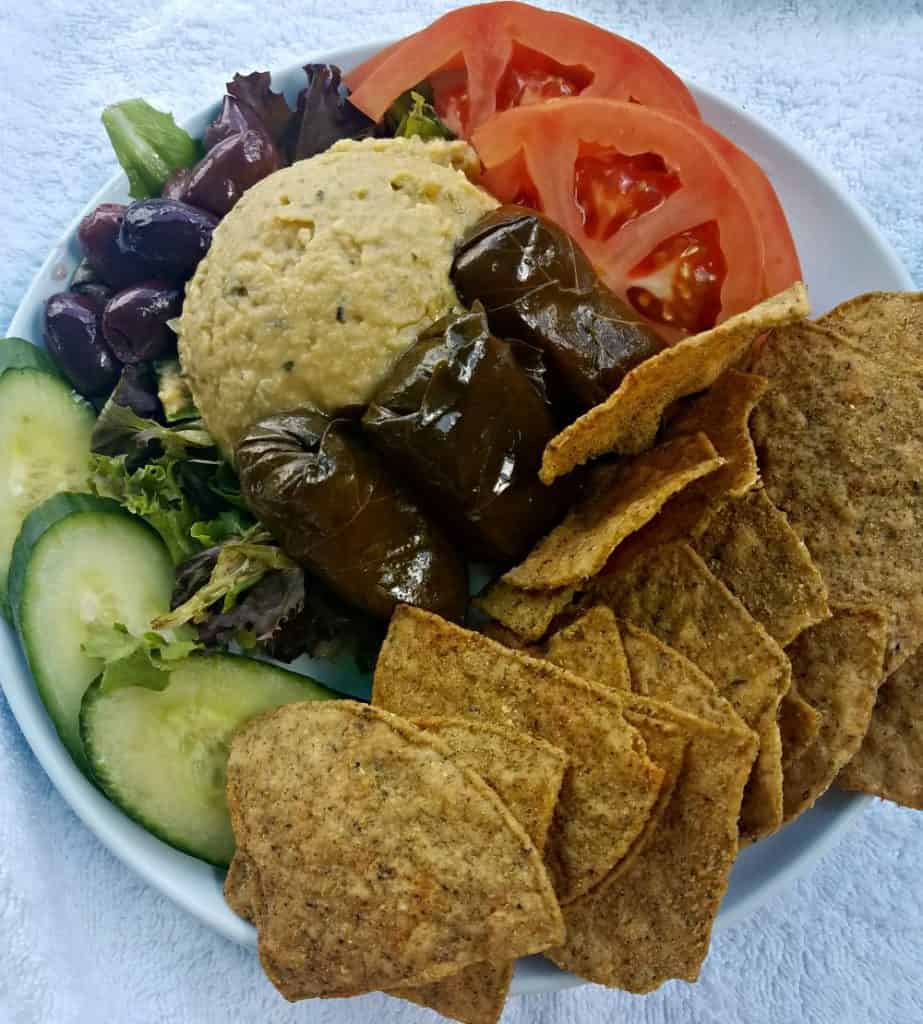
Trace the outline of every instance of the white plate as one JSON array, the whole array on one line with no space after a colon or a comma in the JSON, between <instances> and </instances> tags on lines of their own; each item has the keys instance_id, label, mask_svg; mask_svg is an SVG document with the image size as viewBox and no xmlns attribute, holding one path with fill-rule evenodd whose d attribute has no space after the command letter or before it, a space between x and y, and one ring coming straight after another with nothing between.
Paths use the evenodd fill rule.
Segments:
<instances>
[{"instance_id":1,"label":"white plate","mask_svg":"<svg viewBox=\"0 0 923 1024\"><path fill-rule=\"evenodd\" d=\"M691 86L704 118L756 158L773 181L790 220L816 314L857 293L878 289L913 289L913 281L865 212L849 196L833 175L764 125L707 90ZM12 629L3 622L0 626L0 674L7 699L31 748L63 797L85 823L116 856L171 899L228 938L253 946L255 931L227 908L222 896L222 872L174 850L129 820L79 773L60 742L38 696ZM850 824L868 798L831 792L804 816L776 836L743 851L734 868L728 892L718 916L717 928L726 928L744 919L771 895L808 869ZM119 173L90 201L49 255L17 310L8 333L40 342L42 304L51 294L62 289L79 259L75 232L80 219L102 201L128 201L126 179ZM519 962L513 984L513 992L548 991L580 982L538 957ZM350 69L382 47L381 43L315 57ZM293 99L304 79L299 66L274 75L274 85ZM217 101L185 124L197 136L217 112Z\"/></svg>"}]
</instances>

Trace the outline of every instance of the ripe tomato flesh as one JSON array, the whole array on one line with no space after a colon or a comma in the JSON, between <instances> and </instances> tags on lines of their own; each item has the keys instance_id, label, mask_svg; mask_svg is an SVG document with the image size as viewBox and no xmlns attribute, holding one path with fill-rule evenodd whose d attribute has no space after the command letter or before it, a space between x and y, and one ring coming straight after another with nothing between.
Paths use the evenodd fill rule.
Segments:
<instances>
[{"instance_id":1,"label":"ripe tomato flesh","mask_svg":"<svg viewBox=\"0 0 923 1024\"><path fill-rule=\"evenodd\" d=\"M397 97L426 80L433 86L436 110L456 133L467 137L496 112L563 97L590 96L610 97L698 116L694 100L682 81L651 53L636 44L576 18L514 2L475 4L449 13L391 49L383 58L372 58L347 77L353 103L377 122Z\"/></svg>"},{"instance_id":2,"label":"ripe tomato flesh","mask_svg":"<svg viewBox=\"0 0 923 1024\"><path fill-rule=\"evenodd\" d=\"M755 160L715 129L699 120L696 127L727 164L760 228L764 245L764 297L779 293L795 282L804 279L796 247L782 205L767 175Z\"/></svg>"},{"instance_id":3,"label":"ripe tomato flesh","mask_svg":"<svg viewBox=\"0 0 923 1024\"><path fill-rule=\"evenodd\" d=\"M605 240L611 237L629 220L657 207L681 185L678 176L668 168L660 156L653 153L644 153L632 156L593 143L583 143L579 147L574 173L575 199L582 212L584 229L589 237Z\"/></svg>"},{"instance_id":4,"label":"ripe tomato flesh","mask_svg":"<svg viewBox=\"0 0 923 1024\"><path fill-rule=\"evenodd\" d=\"M532 50L514 40L508 64L496 88L496 111L502 111L515 107L544 102L553 99L580 95L591 85L593 77L586 68L579 66L566 67L540 51Z\"/></svg>"},{"instance_id":5,"label":"ripe tomato flesh","mask_svg":"<svg viewBox=\"0 0 923 1024\"><path fill-rule=\"evenodd\" d=\"M718 226L715 221L709 221L673 235L662 242L632 270L626 296L636 311L656 323L669 327L679 327L694 332L706 330L716 323L721 309L721 290L727 274L728 264L721 247Z\"/></svg>"}]
</instances>

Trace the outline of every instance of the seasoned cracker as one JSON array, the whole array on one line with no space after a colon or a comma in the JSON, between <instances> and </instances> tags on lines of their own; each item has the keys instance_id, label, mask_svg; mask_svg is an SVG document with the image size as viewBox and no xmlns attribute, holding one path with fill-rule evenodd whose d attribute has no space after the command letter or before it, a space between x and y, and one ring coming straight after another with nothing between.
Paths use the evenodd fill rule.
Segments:
<instances>
[{"instance_id":1,"label":"seasoned cracker","mask_svg":"<svg viewBox=\"0 0 923 1024\"><path fill-rule=\"evenodd\" d=\"M395 612L374 673L373 703L411 717L432 716L468 717L498 724L539 737L562 749L569 758L545 857L561 903L575 899L605 877L626 854L654 806L664 773L646 756L641 736L624 720L615 692L584 680L549 663L509 649L480 634L460 628L420 609L402 606Z\"/></svg>"},{"instance_id":2,"label":"seasoned cracker","mask_svg":"<svg viewBox=\"0 0 923 1024\"><path fill-rule=\"evenodd\" d=\"M819 713L819 727L816 737L799 756L786 765L784 776L784 814L788 822L809 808L829 787L840 771L860 748L868 728L882 676L887 635L887 617L882 609L833 605L833 617L804 632L790 648L794 684Z\"/></svg>"},{"instance_id":3,"label":"seasoned cracker","mask_svg":"<svg viewBox=\"0 0 923 1024\"><path fill-rule=\"evenodd\" d=\"M774 383L755 411L751 423L766 491L807 545L833 599L840 603L884 606L890 617L890 637L885 669L890 675L923 641L923 363L909 357L900 368L879 354L874 338L856 341L809 322L774 331L754 365ZM907 351L919 350L920 339L906 336Z\"/></svg>"},{"instance_id":4,"label":"seasoned cracker","mask_svg":"<svg viewBox=\"0 0 923 1024\"><path fill-rule=\"evenodd\" d=\"M545 953L560 966L598 983L638 993L650 992L672 977L694 982L707 953L711 931L738 847L737 825L743 791L756 750L756 739L748 729L720 727L655 701L633 696L626 716L640 729L655 757L663 748L657 734L667 722L679 728L687 742L686 753L671 790L668 777L669 800L623 868L594 891L564 909L567 932L566 943Z\"/></svg>"},{"instance_id":5,"label":"seasoned cracker","mask_svg":"<svg viewBox=\"0 0 923 1024\"><path fill-rule=\"evenodd\" d=\"M474 605L505 627L528 642L538 641L546 634L555 617L568 606L574 597L575 589L571 587L554 590L527 591L510 585L501 578L492 583L473 601Z\"/></svg>"},{"instance_id":6,"label":"seasoned cracker","mask_svg":"<svg viewBox=\"0 0 923 1024\"><path fill-rule=\"evenodd\" d=\"M744 803L740 832L751 841L773 831L781 824L782 796L781 747L776 720L779 701L790 685L790 667L783 651L686 543L680 542L659 547L624 560L616 558L612 572L595 579L586 600L606 602L618 616L646 630L696 664L715 684L720 695L726 698L744 721L760 738L761 747Z\"/></svg>"},{"instance_id":7,"label":"seasoned cracker","mask_svg":"<svg viewBox=\"0 0 923 1024\"><path fill-rule=\"evenodd\" d=\"M800 695L793 680L791 687L781 700L778 719L782 748L783 780L788 766L803 755L811 745L818 734L820 723L820 716L817 710Z\"/></svg>"},{"instance_id":8,"label":"seasoned cracker","mask_svg":"<svg viewBox=\"0 0 923 1024\"><path fill-rule=\"evenodd\" d=\"M608 607L600 605L591 608L574 621L551 635L543 649L530 649L528 653L543 657L583 678L616 690L632 691L631 679L618 625L612 612Z\"/></svg>"},{"instance_id":9,"label":"seasoned cracker","mask_svg":"<svg viewBox=\"0 0 923 1024\"><path fill-rule=\"evenodd\" d=\"M496 792L525 830L538 850L543 852L568 759L564 751L545 741L523 732L471 718L433 717L414 719L412 724L446 744L457 763L481 776Z\"/></svg>"},{"instance_id":10,"label":"seasoned cracker","mask_svg":"<svg viewBox=\"0 0 923 1024\"><path fill-rule=\"evenodd\" d=\"M632 691L638 694L671 705L679 710L726 728L743 729L747 727L730 702L719 694L713 681L691 661L650 633L627 622L620 623L624 649L629 668Z\"/></svg>"},{"instance_id":11,"label":"seasoned cracker","mask_svg":"<svg viewBox=\"0 0 923 1024\"><path fill-rule=\"evenodd\" d=\"M729 369L704 393L685 400L666 426L664 433L666 438L681 437L691 432L704 431L726 463L714 472L692 483L666 503L658 516L626 541L626 545L640 550L692 536L695 531L703 529L710 517L726 497L742 495L757 484L759 478L756 453L748 427L751 412L769 385L766 378Z\"/></svg>"},{"instance_id":12,"label":"seasoned cracker","mask_svg":"<svg viewBox=\"0 0 923 1024\"><path fill-rule=\"evenodd\" d=\"M706 434L725 461L725 465L708 481L712 494L739 497L755 486L759 478L758 464L748 425L751 412L765 392L769 382L765 377L730 369L723 373L704 393L685 400L671 417L665 428L665 436L671 438L702 432Z\"/></svg>"},{"instance_id":13,"label":"seasoned cracker","mask_svg":"<svg viewBox=\"0 0 923 1024\"><path fill-rule=\"evenodd\" d=\"M250 857L241 849L237 847L229 865L223 888L225 900L234 912L251 923L255 923L259 912L260 899L256 872Z\"/></svg>"},{"instance_id":14,"label":"seasoned cracker","mask_svg":"<svg viewBox=\"0 0 923 1024\"><path fill-rule=\"evenodd\" d=\"M573 507L564 520L536 545L524 561L501 577L508 585L527 590L551 590L577 585L594 576L604 567L610 555L620 543L651 520L669 498L694 481L721 468L723 462L708 437L700 432L679 437L619 463L597 467L591 471L587 495Z\"/></svg>"},{"instance_id":15,"label":"seasoned cracker","mask_svg":"<svg viewBox=\"0 0 923 1024\"><path fill-rule=\"evenodd\" d=\"M563 752L549 744L520 732L470 719L429 718L414 720L413 724L427 733L436 736L449 747L453 759L461 766L477 773L491 786L526 832L539 852L543 852L567 761ZM429 1007L444 1016L468 1024L495 1024L503 1010L515 964L508 960L503 962L474 964L440 981L416 988L393 989L389 994Z\"/></svg>"},{"instance_id":16,"label":"seasoned cracker","mask_svg":"<svg viewBox=\"0 0 923 1024\"><path fill-rule=\"evenodd\" d=\"M804 285L799 282L785 291L722 323L710 330L688 338L650 358L629 372L616 390L605 402L592 408L550 441L544 451L540 477L546 485L596 456L610 452L636 454L650 447L657 433L663 411L677 399L706 389L745 355L757 337L770 328L796 321L808 315L810 309Z\"/></svg>"},{"instance_id":17,"label":"seasoned cracker","mask_svg":"<svg viewBox=\"0 0 923 1024\"><path fill-rule=\"evenodd\" d=\"M885 680L878 691L869 726L859 750L837 776L836 783L840 788L868 793L907 807L923 810L923 672L923 648L921 648L892 675Z\"/></svg>"},{"instance_id":18,"label":"seasoned cracker","mask_svg":"<svg viewBox=\"0 0 923 1024\"><path fill-rule=\"evenodd\" d=\"M817 321L818 325L853 341L874 353L878 362L886 362L899 372L903 371L909 361L920 363L923 359L923 292L873 292L859 295L840 304Z\"/></svg>"},{"instance_id":19,"label":"seasoned cracker","mask_svg":"<svg viewBox=\"0 0 923 1024\"><path fill-rule=\"evenodd\" d=\"M726 501L710 516L705 527L694 535L693 546L714 574L736 596L752 615L781 646L786 647L805 629L829 616L826 586L804 543L791 527L786 517L772 502L761 487L743 496Z\"/></svg>"},{"instance_id":20,"label":"seasoned cracker","mask_svg":"<svg viewBox=\"0 0 923 1024\"><path fill-rule=\"evenodd\" d=\"M341 996L438 980L476 962L506 959L538 951L562 939L562 920L549 879L533 843L493 790L479 776L454 763L447 746L394 715L349 700L291 704L249 722L234 736L228 761L227 798L236 840L259 877L260 905L257 920L260 959L269 978L287 999Z\"/></svg>"}]
</instances>

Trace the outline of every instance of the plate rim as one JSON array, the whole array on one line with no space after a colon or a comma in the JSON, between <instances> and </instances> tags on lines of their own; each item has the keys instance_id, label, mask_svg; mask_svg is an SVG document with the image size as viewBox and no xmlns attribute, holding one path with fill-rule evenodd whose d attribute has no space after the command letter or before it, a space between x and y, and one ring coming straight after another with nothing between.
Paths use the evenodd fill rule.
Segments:
<instances>
[{"instance_id":1,"label":"plate rim","mask_svg":"<svg viewBox=\"0 0 923 1024\"><path fill-rule=\"evenodd\" d=\"M134 830L140 828L112 804L81 773L71 761L46 715L36 717L28 703L25 688L34 683L11 624L5 622L0 630L0 682L15 721L38 762L70 809L114 856L156 890L223 937L248 945L254 945L254 928L237 918L235 926L187 891L187 883L174 880L173 873L145 851L139 850ZM783 136L780 131L716 91L684 79L696 98L720 109L728 119L742 122L750 129L765 136L788 156L815 174L878 243L892 273L908 291L915 288L914 281L891 244L862 205L850 193L837 173L827 162ZM794 855L780 871L738 901L732 909L720 911L714 925L715 933L735 926L808 871L843 837L873 798L864 794L842 794L841 805L821 835ZM29 283L9 323L8 333L42 344L30 323L40 294L73 244L80 220L126 180L119 170L99 188L63 230ZM525 976L518 966L511 994L565 989L588 982L542 961L542 968ZM387 38L355 46L322 51L307 59L350 67L395 41ZM220 100L216 100L183 119L184 126L212 117ZM272 72L273 83L296 74L307 60ZM96 804L101 799L115 815Z\"/></svg>"}]
</instances>

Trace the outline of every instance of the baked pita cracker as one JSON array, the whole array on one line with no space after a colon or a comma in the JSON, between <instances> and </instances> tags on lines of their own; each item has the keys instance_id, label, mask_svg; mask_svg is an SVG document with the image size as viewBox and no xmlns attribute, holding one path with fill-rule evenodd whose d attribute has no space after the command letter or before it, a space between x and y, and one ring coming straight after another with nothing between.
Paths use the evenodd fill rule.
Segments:
<instances>
[{"instance_id":1,"label":"baked pita cracker","mask_svg":"<svg viewBox=\"0 0 923 1024\"><path fill-rule=\"evenodd\" d=\"M667 502L657 517L625 542L629 549L641 550L692 536L695 531L704 528L710 517L726 497L742 495L759 482L756 452L749 431L749 417L769 384L766 378L729 369L705 392L682 402L663 432L666 438L681 437L691 432L704 431L726 463L715 471L693 482Z\"/></svg>"},{"instance_id":2,"label":"baked pita cracker","mask_svg":"<svg viewBox=\"0 0 923 1024\"><path fill-rule=\"evenodd\" d=\"M814 741L786 766L784 774L784 815L787 822L809 809L829 787L840 771L860 748L869 726L882 677L887 633L887 617L882 609L834 605L832 617L802 633L789 650L794 684L819 713L819 728Z\"/></svg>"},{"instance_id":3,"label":"baked pita cracker","mask_svg":"<svg viewBox=\"0 0 923 1024\"><path fill-rule=\"evenodd\" d=\"M350 701L306 702L284 706L245 725L232 740L227 772L227 799L235 836L258 876L260 902L256 918L261 964L272 982L286 999L340 996L439 980L475 962L499 960L539 951L563 937L561 914L538 850L497 795L479 776L454 762L446 745L392 714Z\"/></svg>"},{"instance_id":4,"label":"baked pita cracker","mask_svg":"<svg viewBox=\"0 0 923 1024\"><path fill-rule=\"evenodd\" d=\"M923 647L880 685L868 729L858 751L839 773L835 781L840 788L868 793L910 808L923 810L923 715Z\"/></svg>"},{"instance_id":5,"label":"baked pita cracker","mask_svg":"<svg viewBox=\"0 0 923 1024\"><path fill-rule=\"evenodd\" d=\"M529 653L535 653L584 678L621 691L655 699L693 715L729 728L747 728L731 704L718 694L714 683L690 661L652 635L626 622L619 622L610 608L604 605L595 605L568 626L551 635L543 648L529 648Z\"/></svg>"},{"instance_id":6,"label":"baked pita cracker","mask_svg":"<svg viewBox=\"0 0 923 1024\"><path fill-rule=\"evenodd\" d=\"M411 717L440 716L473 718L501 725L539 737L562 749L569 759L546 852L546 861L561 903L569 902L599 883L626 854L652 811L664 773L647 757L640 734L625 721L614 692L584 680L545 661L532 658L414 607L402 606L395 611L373 675L373 704Z\"/></svg>"},{"instance_id":7,"label":"baked pita cracker","mask_svg":"<svg viewBox=\"0 0 923 1024\"><path fill-rule=\"evenodd\" d=\"M567 932L566 943L545 953L557 964L595 982L637 993L651 992L671 977L695 981L708 950L712 926L738 849L737 825L743 791L756 750L756 740L751 731L741 728L723 728L644 697L624 698L627 718L641 731L654 757L664 757L662 740L657 738L666 722L678 727L687 742L685 756L677 774L673 764L668 767L667 802L623 867L593 892L564 909Z\"/></svg>"},{"instance_id":8,"label":"baked pita cracker","mask_svg":"<svg viewBox=\"0 0 923 1024\"><path fill-rule=\"evenodd\" d=\"M226 875L223 890L226 901L233 911L249 922L255 923L259 912L260 898L256 871L250 858L242 849L236 848Z\"/></svg>"},{"instance_id":9,"label":"baked pita cracker","mask_svg":"<svg viewBox=\"0 0 923 1024\"><path fill-rule=\"evenodd\" d=\"M536 545L524 561L504 574L502 580L515 587L528 590L551 590L578 585L597 574L620 543L652 519L668 499L693 481L717 470L723 463L708 437L701 432L679 437L619 463L597 467L591 471L587 495L572 508L563 521Z\"/></svg>"},{"instance_id":10,"label":"baked pita cracker","mask_svg":"<svg viewBox=\"0 0 923 1024\"><path fill-rule=\"evenodd\" d=\"M886 362L899 372L903 371L909 361L920 363L923 359L923 292L872 292L859 295L840 304L817 321L818 326L836 333L874 352L877 360Z\"/></svg>"},{"instance_id":11,"label":"baked pita cracker","mask_svg":"<svg viewBox=\"0 0 923 1024\"><path fill-rule=\"evenodd\" d=\"M546 485L594 457L610 452L636 454L650 447L656 436L664 410L679 398L704 390L713 384L721 374L741 360L758 336L770 328L797 321L808 315L810 309L804 285L799 282L787 290L720 324L708 331L690 337L648 359L628 373L614 393L604 402L589 410L550 441L544 451L540 477Z\"/></svg>"},{"instance_id":12,"label":"baked pita cracker","mask_svg":"<svg viewBox=\"0 0 923 1024\"><path fill-rule=\"evenodd\" d=\"M583 678L615 690L631 692L632 683L618 625L610 608L600 605L591 608L574 621L551 635L543 649L530 648L528 653L543 657Z\"/></svg>"},{"instance_id":13,"label":"baked pita cracker","mask_svg":"<svg viewBox=\"0 0 923 1024\"><path fill-rule=\"evenodd\" d=\"M769 382L767 378L730 368L721 375L706 392L683 401L666 424L664 434L666 438L674 438L699 432L706 434L726 463L708 482L710 495L739 497L755 486L759 478L757 458L748 427L750 414L765 392Z\"/></svg>"},{"instance_id":14,"label":"baked pita cracker","mask_svg":"<svg viewBox=\"0 0 923 1024\"><path fill-rule=\"evenodd\" d=\"M781 700L778 719L782 748L783 779L788 765L802 756L817 736L820 724L820 716L817 710L799 694L793 681L791 687Z\"/></svg>"},{"instance_id":15,"label":"baked pita cracker","mask_svg":"<svg viewBox=\"0 0 923 1024\"><path fill-rule=\"evenodd\" d=\"M776 717L780 699L790 686L790 667L783 651L709 569L687 543L678 542L651 549L629 559L616 558L611 572L594 580L587 599L608 604L618 616L651 633L689 659L714 681L720 695L728 700L746 724L760 737L760 751L745 798L741 819L741 835L750 841L771 833L781 824L782 804L781 744Z\"/></svg>"},{"instance_id":16,"label":"baked pita cracker","mask_svg":"<svg viewBox=\"0 0 923 1024\"><path fill-rule=\"evenodd\" d=\"M575 588L568 587L557 590L546 590L528 591L512 586L501 578L492 583L473 601L474 605L497 622L528 642L538 641L546 634L556 616L570 604L574 596Z\"/></svg>"},{"instance_id":17,"label":"baked pita cracker","mask_svg":"<svg viewBox=\"0 0 923 1024\"><path fill-rule=\"evenodd\" d=\"M889 613L891 633L885 671L892 674L923 641L923 510L921 470L923 463L923 363L908 357L899 371L891 358L882 358L872 337L861 343L808 322L772 332L754 367L775 382L752 416L751 426L767 493L805 542L831 594L839 603L879 605ZM906 336L907 350L920 349L920 339Z\"/></svg>"},{"instance_id":18,"label":"baked pita cracker","mask_svg":"<svg viewBox=\"0 0 923 1024\"><path fill-rule=\"evenodd\" d=\"M688 659L653 635L627 622L622 622L621 627L623 645L628 663L632 689L635 693L670 705L680 710L725 728L741 730L747 727L730 702L719 694L713 681Z\"/></svg>"},{"instance_id":19,"label":"baked pita cracker","mask_svg":"<svg viewBox=\"0 0 923 1024\"><path fill-rule=\"evenodd\" d=\"M494 789L522 826L538 850L543 852L568 760L564 751L543 740L519 731L471 718L453 718L432 716L413 720L412 724L445 743L458 764L478 774Z\"/></svg>"},{"instance_id":20,"label":"baked pita cracker","mask_svg":"<svg viewBox=\"0 0 923 1024\"><path fill-rule=\"evenodd\" d=\"M786 647L805 629L829 616L826 586L805 545L791 527L786 517L772 502L762 488L756 488L741 497L728 500L713 512L703 529L694 532L693 546L714 574L736 596L752 615L781 646Z\"/></svg>"},{"instance_id":21,"label":"baked pita cracker","mask_svg":"<svg viewBox=\"0 0 923 1024\"><path fill-rule=\"evenodd\" d=\"M448 746L456 763L480 775L495 791L529 836L539 853L543 852L567 761L563 752L549 744L522 733L470 719L430 718L414 720L413 725L436 737ZM495 1024L502 1012L513 975L514 961L474 964L440 981L416 988L393 989L388 994L431 1008L446 1017L468 1024Z\"/></svg>"}]
</instances>

